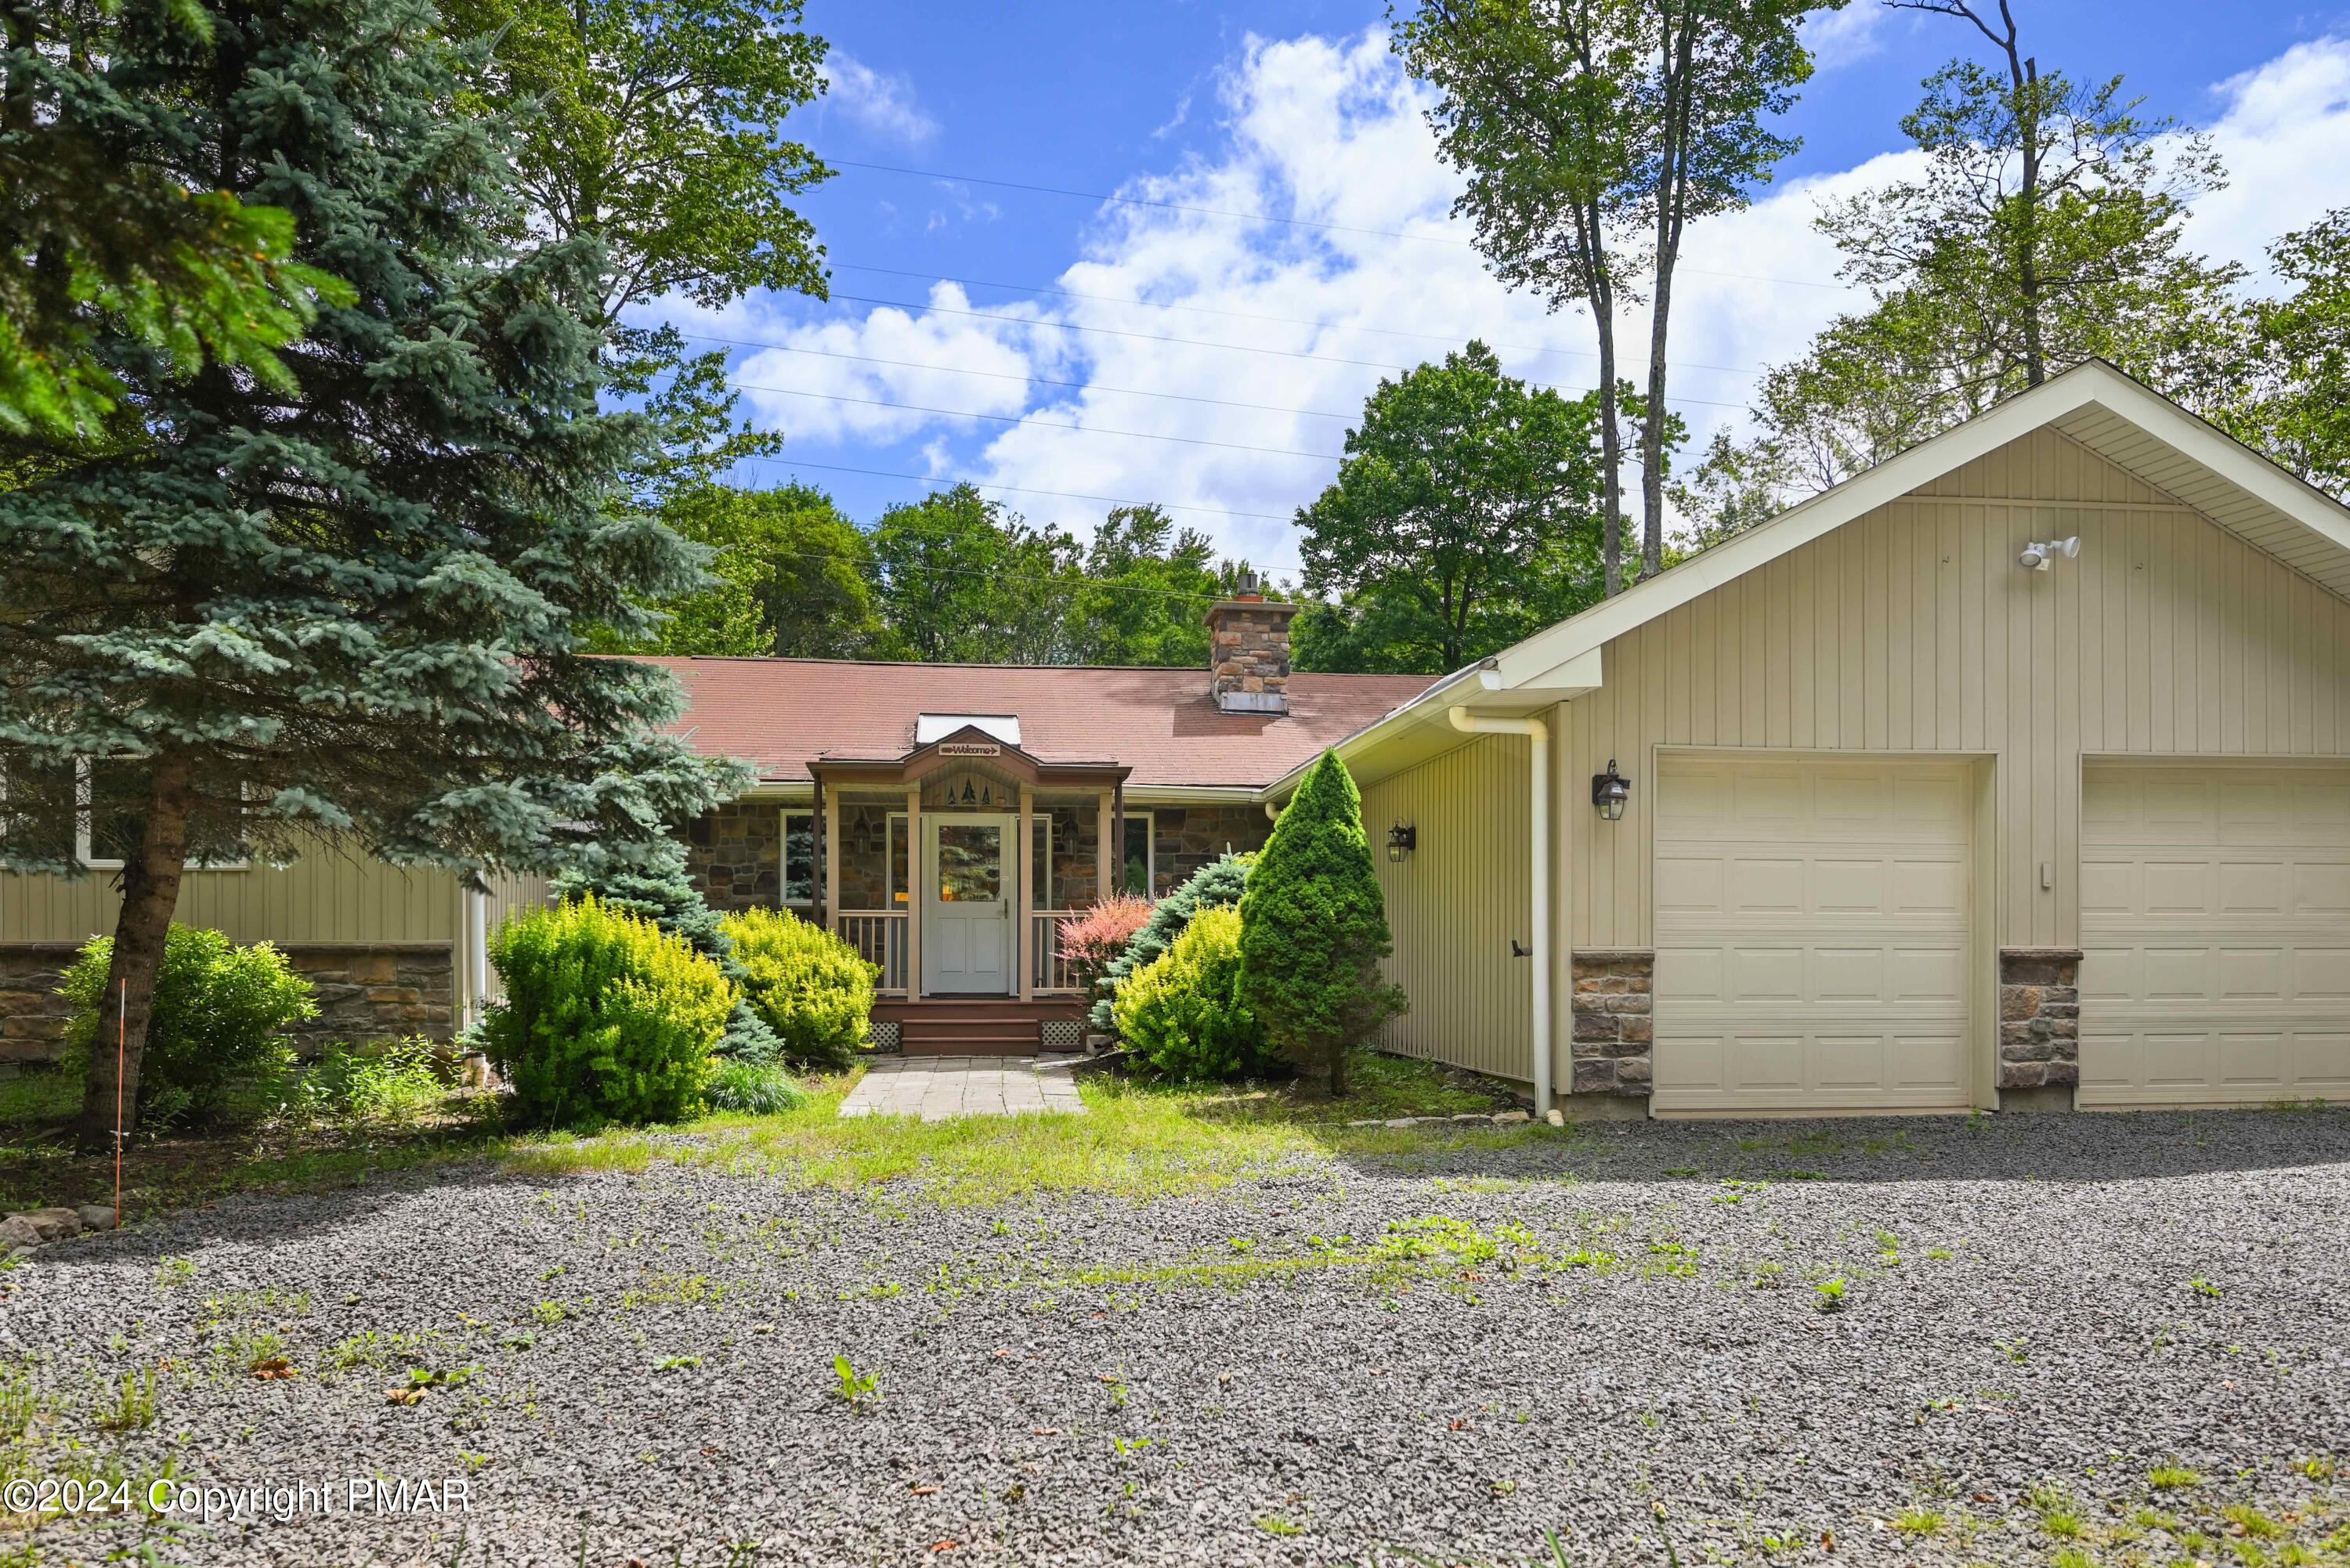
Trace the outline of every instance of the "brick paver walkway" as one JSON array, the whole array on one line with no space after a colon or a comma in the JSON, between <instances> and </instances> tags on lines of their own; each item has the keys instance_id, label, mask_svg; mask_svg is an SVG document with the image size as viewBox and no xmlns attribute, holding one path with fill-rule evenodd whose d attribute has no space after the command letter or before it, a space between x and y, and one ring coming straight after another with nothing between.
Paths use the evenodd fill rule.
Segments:
<instances>
[{"instance_id":1,"label":"brick paver walkway","mask_svg":"<svg viewBox=\"0 0 2350 1568\"><path fill-rule=\"evenodd\" d=\"M915 1056L876 1058L838 1110L840 1116L910 1115L930 1122L959 1116L1003 1115L1046 1111L1084 1114L1085 1108L1067 1064L1058 1063L1041 1068L1034 1058L983 1056Z\"/></svg>"}]
</instances>

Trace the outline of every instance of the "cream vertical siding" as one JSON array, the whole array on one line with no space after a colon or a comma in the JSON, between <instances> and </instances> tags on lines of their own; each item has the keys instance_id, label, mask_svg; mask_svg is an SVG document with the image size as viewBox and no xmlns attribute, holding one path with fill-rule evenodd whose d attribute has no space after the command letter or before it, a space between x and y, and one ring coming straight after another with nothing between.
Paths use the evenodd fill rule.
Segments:
<instances>
[{"instance_id":1,"label":"cream vertical siding","mask_svg":"<svg viewBox=\"0 0 2350 1568\"><path fill-rule=\"evenodd\" d=\"M1365 790L1362 819L1373 848L1396 945L1388 977L1409 992L1412 1011L1390 1023L1380 1044L1388 1049L1523 1080L1531 1075L1532 960L1512 958L1511 941L1531 946L1527 740L1496 736L1479 738ZM1417 829L1416 849L1400 863L1387 858L1386 838L1398 822Z\"/></svg>"},{"instance_id":2,"label":"cream vertical siding","mask_svg":"<svg viewBox=\"0 0 2350 1568\"><path fill-rule=\"evenodd\" d=\"M322 846L287 866L213 870L192 869L186 877L174 918L183 922L218 929L237 941L333 942L450 941L460 931L456 878L442 870L397 868L354 850ZM0 942L78 941L113 928L119 903L111 872L100 871L76 878L0 874Z\"/></svg>"},{"instance_id":3,"label":"cream vertical siding","mask_svg":"<svg viewBox=\"0 0 2350 1568\"><path fill-rule=\"evenodd\" d=\"M2063 436L2044 430L1994 452L1606 645L1603 688L1566 705L1560 807L1565 825L1569 919L1576 948L1653 946L1651 810L1659 750L1672 747L1990 755L1996 772L1995 929L1999 946L2078 946L2081 778L2085 755L2290 757L2350 755L2350 604ZM1607 825L1583 803L1583 785L1613 755L1635 788L1623 821ZM2078 535L2083 555L2036 573L2016 564L2026 541Z\"/></svg>"}]
</instances>

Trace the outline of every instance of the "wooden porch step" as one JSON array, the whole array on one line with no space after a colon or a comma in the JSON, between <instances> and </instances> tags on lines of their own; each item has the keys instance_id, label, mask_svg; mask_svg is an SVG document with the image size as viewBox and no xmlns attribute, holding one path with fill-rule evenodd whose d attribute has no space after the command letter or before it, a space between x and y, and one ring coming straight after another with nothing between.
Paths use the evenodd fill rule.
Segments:
<instances>
[{"instance_id":1,"label":"wooden porch step","mask_svg":"<svg viewBox=\"0 0 2350 1568\"><path fill-rule=\"evenodd\" d=\"M1086 1010L1081 998L1059 997L1024 1001L1017 998L970 997L963 998L894 999L876 1003L873 1015L897 1023L900 1050L910 1055L974 1054L979 1055L1032 1055L1041 1051L1045 1021L1078 1020Z\"/></svg>"}]
</instances>

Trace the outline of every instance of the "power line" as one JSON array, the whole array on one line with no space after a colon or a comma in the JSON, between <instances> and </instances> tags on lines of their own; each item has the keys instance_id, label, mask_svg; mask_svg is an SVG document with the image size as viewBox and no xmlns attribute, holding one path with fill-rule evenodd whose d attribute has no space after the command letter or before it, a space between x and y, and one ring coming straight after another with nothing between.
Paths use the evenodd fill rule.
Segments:
<instances>
[{"instance_id":1,"label":"power line","mask_svg":"<svg viewBox=\"0 0 2350 1568\"><path fill-rule=\"evenodd\" d=\"M1015 381L1035 385L1191 402L1216 406L1327 419L1354 420L1361 417L1360 410L1343 412L1309 410L1199 395L1108 386L1095 383L891 358L776 343L763 346L769 350L892 367ZM785 390L731 379L725 384L747 390ZM733 341L725 339L702 339L711 341Z\"/></svg>"},{"instance_id":2,"label":"power line","mask_svg":"<svg viewBox=\"0 0 2350 1568\"><path fill-rule=\"evenodd\" d=\"M1074 493L981 481L962 476L911 473L807 461L751 456L740 460L796 469L806 469L909 481L933 486L941 484L969 484L975 488L1087 501L1115 506L1155 505L1164 510L1291 524L1293 516L1184 504L1152 502L1083 493Z\"/></svg>"},{"instance_id":3,"label":"power line","mask_svg":"<svg viewBox=\"0 0 2350 1568\"><path fill-rule=\"evenodd\" d=\"M957 567L910 562L883 566L887 572L906 571L983 576L997 582L1023 582L1067 592L1087 590L1134 594L1212 604L1224 597L1221 594L1203 594L1109 582L1088 576L1061 579L972 567ZM816 552L762 550L756 552L761 558L778 558L836 563L847 560L843 556ZM1267 570L1292 570L1284 567L1271 567Z\"/></svg>"},{"instance_id":4,"label":"power line","mask_svg":"<svg viewBox=\"0 0 2350 1568\"><path fill-rule=\"evenodd\" d=\"M1253 345L1220 343L1085 324L1043 321L1003 313L966 309L837 293L832 300L881 306L904 310L1007 322L1033 329L1092 333L1186 347L1264 355L1407 374L1416 367ZM790 347L775 343L691 333L679 334L687 339L759 348ZM1744 411L1746 404L1675 395L1667 401ZM1526 385L1578 396L1587 393L1593 389L1529 380Z\"/></svg>"},{"instance_id":5,"label":"power line","mask_svg":"<svg viewBox=\"0 0 2350 1568\"><path fill-rule=\"evenodd\" d=\"M1477 334L1443 334L1399 329L1320 318L1309 318L1147 300L1063 289L1045 286L1010 283L833 261L829 265L839 270L955 284L1157 310L1215 316L1237 319L1300 326L1458 344ZM1489 342L1489 348L1518 353L1565 355L1596 359L1596 351L1550 346ZM1708 370L1747 376L1757 374L1755 368L1727 367L1702 362L1668 359L1669 368Z\"/></svg>"},{"instance_id":6,"label":"power line","mask_svg":"<svg viewBox=\"0 0 2350 1568\"><path fill-rule=\"evenodd\" d=\"M1255 223L1377 237L1471 246L1474 243L1458 236L1378 229L1319 221L1117 195L827 157L824 161L840 167L1089 200L1110 204L1141 207ZM1847 285L1678 265L1676 272L1789 286L1799 286L1844 291Z\"/></svg>"},{"instance_id":7,"label":"power line","mask_svg":"<svg viewBox=\"0 0 2350 1568\"><path fill-rule=\"evenodd\" d=\"M952 410L831 393L777 388L749 389L829 401L1059 430L1079 433L1159 441L1269 455L1281 455L1334 462L1344 461L1344 454L1329 454L1256 446L1203 438L1087 426L1033 417Z\"/></svg>"}]
</instances>

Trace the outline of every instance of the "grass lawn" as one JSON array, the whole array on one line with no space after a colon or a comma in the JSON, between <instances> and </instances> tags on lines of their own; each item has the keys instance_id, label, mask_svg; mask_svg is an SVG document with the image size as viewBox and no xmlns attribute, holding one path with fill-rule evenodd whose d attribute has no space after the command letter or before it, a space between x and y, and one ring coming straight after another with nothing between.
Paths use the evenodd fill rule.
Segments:
<instances>
[{"instance_id":1,"label":"grass lawn","mask_svg":"<svg viewBox=\"0 0 2350 1568\"><path fill-rule=\"evenodd\" d=\"M896 1117L839 1118L836 1110L859 1075L812 1080L807 1106L776 1116L719 1115L671 1128L616 1130L596 1135L514 1135L502 1127L496 1096L461 1091L393 1118L262 1116L243 1127L134 1141L123 1170L126 1217L200 1204L242 1190L307 1191L350 1185L371 1175L472 1157L489 1158L524 1173L645 1168L658 1162L691 1162L826 1188L866 1187L920 1177L941 1202L976 1204L1026 1193L1090 1189L1138 1197L1200 1189L1326 1153L1357 1153L1409 1159L1440 1141L1447 1147L1503 1147L1538 1135L1527 1127L1441 1130L1347 1127L1347 1121L1499 1111L1514 1104L1503 1085L1428 1064L1364 1051L1350 1063L1350 1089L1339 1099L1302 1082L1234 1087L1149 1085L1105 1076L1084 1083L1087 1116L974 1117L927 1124ZM58 1073L30 1073L0 1083L0 1209L112 1200L112 1159L74 1151L67 1129L79 1100L79 1082Z\"/></svg>"}]
</instances>

